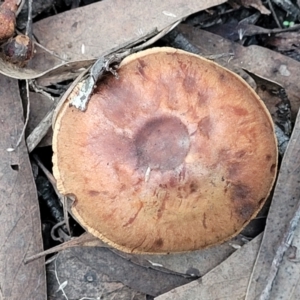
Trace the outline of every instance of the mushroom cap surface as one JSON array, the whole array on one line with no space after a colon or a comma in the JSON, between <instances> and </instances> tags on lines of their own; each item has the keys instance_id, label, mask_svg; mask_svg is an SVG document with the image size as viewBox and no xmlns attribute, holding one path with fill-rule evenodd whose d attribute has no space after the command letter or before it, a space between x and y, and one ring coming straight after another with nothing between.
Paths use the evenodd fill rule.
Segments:
<instances>
[{"instance_id":1,"label":"mushroom cap surface","mask_svg":"<svg viewBox=\"0 0 300 300\"><path fill-rule=\"evenodd\" d=\"M213 62L178 49L164 47L150 49L129 56L121 63L117 78L109 74L98 83L84 113L69 105L76 90L71 94L58 114L54 127L53 146L53 171L59 191L65 195L72 195L75 200L71 210L85 229L110 245L127 252L146 253L162 253L192 251L220 243L239 233L259 211L269 194L275 179L277 167L277 146L272 119L264 104L251 88L238 76Z\"/></svg>"}]
</instances>

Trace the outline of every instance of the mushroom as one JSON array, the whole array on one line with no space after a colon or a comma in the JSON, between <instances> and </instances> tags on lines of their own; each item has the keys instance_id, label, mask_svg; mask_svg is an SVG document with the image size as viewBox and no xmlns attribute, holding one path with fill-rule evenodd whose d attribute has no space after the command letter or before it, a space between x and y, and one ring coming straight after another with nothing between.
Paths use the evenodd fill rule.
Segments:
<instances>
[{"instance_id":1,"label":"mushroom","mask_svg":"<svg viewBox=\"0 0 300 300\"><path fill-rule=\"evenodd\" d=\"M193 54L173 48L163 47L149 49L129 56L123 60L118 71L118 78L108 75L98 83L88 105L86 112L82 112L69 105L75 92L71 95L59 112L54 126L53 145L53 171L59 191L74 198L72 211L80 224L89 232L115 248L126 252L145 253L162 253L192 251L221 243L238 234L260 210L269 194L275 180L277 165L277 146L272 119L264 104L251 88L237 75L213 62Z\"/></svg>"}]
</instances>

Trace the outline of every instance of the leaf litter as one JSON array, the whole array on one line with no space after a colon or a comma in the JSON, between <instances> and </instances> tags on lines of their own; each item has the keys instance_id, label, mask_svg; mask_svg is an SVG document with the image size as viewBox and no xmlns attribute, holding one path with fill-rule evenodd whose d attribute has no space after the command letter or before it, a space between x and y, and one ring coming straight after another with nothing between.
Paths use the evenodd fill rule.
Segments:
<instances>
[{"instance_id":1,"label":"leaf litter","mask_svg":"<svg viewBox=\"0 0 300 300\"><path fill-rule=\"evenodd\" d=\"M295 215L296 203L288 208L284 208L290 198L297 200L295 182L288 179L287 173L297 174L297 169L291 167L298 164L294 146L298 139L298 118L292 138L283 160L262 243L260 247L261 236L247 243L243 237L210 249L185 254L162 256L143 256L122 254L92 239L89 243L74 237L69 243L80 247L62 251L48 267L48 277L52 276L54 263L56 276L61 275L58 281L56 277L48 280L50 299L70 298L95 299L99 298L110 299L111 297L145 299L145 294L156 296L177 286L181 286L187 280L192 282L164 294L156 299L195 299L201 295L201 299L216 299L223 295L225 299L254 299L267 290L262 299L297 298L300 293L296 287L299 276L296 269L299 231L289 231L294 237L290 247L281 251L279 242L287 234L286 227ZM0 73L19 79L36 79L36 84L45 89L64 81L76 78L81 81L91 65L100 57L132 47L137 43L147 39L192 13L220 4L225 1L217 1L211 3L188 1L188 8L180 8L180 1L170 10L171 5L152 7L134 7L130 14L136 16L136 23L128 23L128 17L121 14L123 4L118 1L106 1L54 16L34 24L35 35L42 47L38 47L32 62L26 68L18 68L0 59ZM270 110L281 132L285 146L281 152L283 156L299 107L299 62L277 52L258 46L242 46L240 41L255 36L269 34L285 34L292 37L291 32L285 32L285 29L267 29L252 24L240 25L235 29L238 39L231 41L220 36L183 23L163 39L178 48L187 47L189 51L203 55L214 60L244 77L260 95ZM39 116L40 126L32 125L27 141L29 151L33 151L50 129L55 107L62 99L57 98L52 106L48 100L38 108L44 112L35 114L36 104L31 107L31 114ZM112 271L123 263L115 264L119 259L123 260L125 268L139 268L162 275L161 286L153 279L152 283L140 281L139 287L128 273L118 278ZM88 25L84 21L92 14L91 9L107 19L101 23L107 25L101 33L94 31L84 34ZM89 265L99 276L100 291L88 286L90 276L72 276L71 270L86 270ZM91 261L104 256L107 251L111 257L107 261L103 272L102 267L91 265ZM120 23L125 24L124 28L116 24L111 28L111 15L120 15ZM261 1L254 1L250 4L262 13L270 13L261 6ZM155 22L143 19L144 11L151 12L157 18ZM113 39L102 39L100 45L96 36L109 37L116 28L120 28ZM78 260L88 249L92 249L92 254L83 262ZM54 28L60 19L66 30L59 32ZM63 97L67 97L76 84L68 83L68 90ZM282 262L277 261L275 271L269 273L277 258L282 256ZM288 195L282 197L282 190L288 182ZM291 13L295 13L295 7L290 5L285 8ZM284 52L289 47L287 42L278 50ZM180 279L176 284L171 284L170 277ZM270 38L267 45L278 46ZM84 285L75 282L85 277ZM67 249L68 241L65 245L55 250ZM112 279L113 286L104 286ZM262 264L270 266L264 270L261 269ZM275 7L279 5L281 1L274 1ZM89 46L91 41L95 42L94 48ZM157 8L161 11L162 15L157 16ZM51 131L46 143L50 144ZM109 280L107 272L112 276ZM262 271L264 275L257 277ZM74 290L74 286L81 287Z\"/></svg>"}]
</instances>

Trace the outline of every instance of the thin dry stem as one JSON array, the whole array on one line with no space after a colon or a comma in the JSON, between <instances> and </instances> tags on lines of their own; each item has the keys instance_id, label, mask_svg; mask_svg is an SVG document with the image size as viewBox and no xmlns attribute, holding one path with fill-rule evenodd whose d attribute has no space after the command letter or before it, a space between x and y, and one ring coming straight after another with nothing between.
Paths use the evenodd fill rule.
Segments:
<instances>
[{"instance_id":1,"label":"thin dry stem","mask_svg":"<svg viewBox=\"0 0 300 300\"><path fill-rule=\"evenodd\" d=\"M27 109L25 121L23 128L18 140L14 149L15 150L17 149L22 141L23 137L24 137L26 128L29 120L30 110L30 106L29 89L29 84L27 79L26 81L26 91L27 105Z\"/></svg>"},{"instance_id":2,"label":"thin dry stem","mask_svg":"<svg viewBox=\"0 0 300 300\"><path fill-rule=\"evenodd\" d=\"M24 263L26 264L49 254L52 254L56 252L59 252L66 249L78 246L82 246L91 243L93 244L94 242L96 243L98 247L103 247L110 248L110 247L102 242L97 238L91 235L91 234L86 233L78 237L74 238L60 245L53 247L50 249L41 252L24 259Z\"/></svg>"},{"instance_id":3,"label":"thin dry stem","mask_svg":"<svg viewBox=\"0 0 300 300\"><path fill-rule=\"evenodd\" d=\"M280 23L276 13L272 4L271 0L267 0L269 8L270 8L271 12L276 23L278 27L278 28L282 28L281 24Z\"/></svg>"}]
</instances>

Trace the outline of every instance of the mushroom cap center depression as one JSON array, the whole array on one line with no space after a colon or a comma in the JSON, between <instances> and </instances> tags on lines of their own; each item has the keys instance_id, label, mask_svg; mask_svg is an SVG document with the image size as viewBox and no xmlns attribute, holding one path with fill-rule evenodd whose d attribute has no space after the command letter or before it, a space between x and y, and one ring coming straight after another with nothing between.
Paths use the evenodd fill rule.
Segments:
<instances>
[{"instance_id":1,"label":"mushroom cap center depression","mask_svg":"<svg viewBox=\"0 0 300 300\"><path fill-rule=\"evenodd\" d=\"M135 139L135 143L138 160L138 166L143 168L144 167L152 169L158 169L163 171L175 168L183 162L189 150L190 140L187 128L177 117L173 116L169 117L162 117L153 119L147 122L139 131Z\"/></svg>"}]
</instances>

